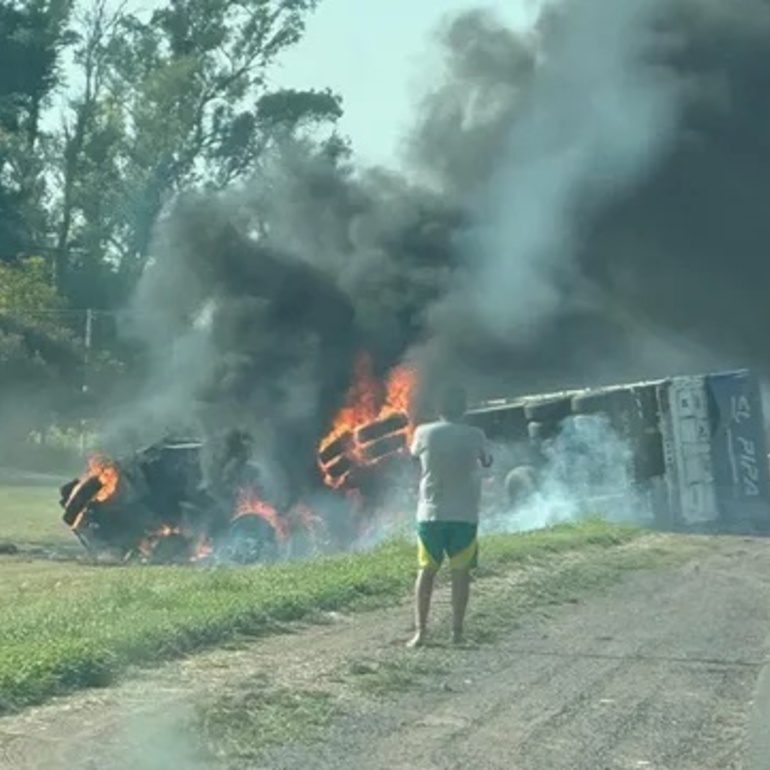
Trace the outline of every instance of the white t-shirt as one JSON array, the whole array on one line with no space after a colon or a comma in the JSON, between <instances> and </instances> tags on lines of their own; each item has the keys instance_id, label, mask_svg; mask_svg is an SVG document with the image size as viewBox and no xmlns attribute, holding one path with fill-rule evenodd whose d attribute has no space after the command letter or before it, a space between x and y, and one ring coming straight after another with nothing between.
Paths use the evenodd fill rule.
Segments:
<instances>
[{"instance_id":1,"label":"white t-shirt","mask_svg":"<svg viewBox=\"0 0 770 770\"><path fill-rule=\"evenodd\" d=\"M481 491L481 480L482 474L480 461L488 456L486 436L481 429L460 423L441 421L420 425L415 429L410 452L420 460L422 472L420 482L417 521L454 521L474 523L478 522Z\"/></svg>"}]
</instances>

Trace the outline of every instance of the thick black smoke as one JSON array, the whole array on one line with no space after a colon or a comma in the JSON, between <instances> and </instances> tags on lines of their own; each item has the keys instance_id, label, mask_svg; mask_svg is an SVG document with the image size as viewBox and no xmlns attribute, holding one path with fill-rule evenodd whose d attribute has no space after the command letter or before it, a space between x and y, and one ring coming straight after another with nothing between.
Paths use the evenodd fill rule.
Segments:
<instances>
[{"instance_id":1,"label":"thick black smoke","mask_svg":"<svg viewBox=\"0 0 770 770\"><path fill-rule=\"evenodd\" d=\"M552 386L667 374L693 366L744 364L770 369L766 338L770 309L763 296L770 279L770 0L671 0L661 3L574 0L545 13L536 30L517 34L483 11L468 12L449 21L440 36L446 67L420 108L406 150L413 171L409 179L385 170L356 168L334 153L319 152L299 141L277 147L251 184L214 199L205 196L179 205L159 227L155 262L141 282L134 305L134 329L155 351L159 362L148 399L156 424L193 412L206 428L250 425L286 488L295 488L346 391L355 352L366 349L382 372L406 356L415 362L427 387L451 377L465 379L481 395L507 395Z\"/></svg>"},{"instance_id":2,"label":"thick black smoke","mask_svg":"<svg viewBox=\"0 0 770 770\"><path fill-rule=\"evenodd\" d=\"M434 311L433 334L427 349L442 370L458 364L489 382L493 393L655 375L714 366L751 365L768 370L764 292L770 278L770 222L765 212L770 188L770 5L766 0L674 0L664 3L612 3L577 0L550 6L533 35L514 35L480 12L466 14L449 25L445 37L450 79L433 93L413 142L413 160L438 177L445 189L466 190L476 220L492 231L492 238L462 235L467 274ZM466 299L480 272L485 293L474 301Z\"/></svg>"},{"instance_id":3,"label":"thick black smoke","mask_svg":"<svg viewBox=\"0 0 770 770\"><path fill-rule=\"evenodd\" d=\"M682 111L677 136L653 174L628 195L607 207L590 227L579 256L583 274L631 312L648 319L665 332L684 333L730 362L756 365L767 375L770 368L770 349L767 344L770 315L766 294L770 281L770 218L767 214L770 197L770 3L765 0L742 0L728 3L694 0L673 3L665 30L667 47L657 58L670 79L681 88Z\"/></svg>"}]
</instances>

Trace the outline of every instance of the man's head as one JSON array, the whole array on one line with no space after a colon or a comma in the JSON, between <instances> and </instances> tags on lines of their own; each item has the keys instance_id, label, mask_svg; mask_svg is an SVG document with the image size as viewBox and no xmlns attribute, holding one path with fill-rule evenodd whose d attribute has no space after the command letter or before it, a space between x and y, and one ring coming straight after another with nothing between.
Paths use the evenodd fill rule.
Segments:
<instances>
[{"instance_id":1,"label":"man's head","mask_svg":"<svg viewBox=\"0 0 770 770\"><path fill-rule=\"evenodd\" d=\"M449 386L441 393L438 406L440 416L446 420L455 422L461 420L464 416L467 409L467 395L464 389L454 386Z\"/></svg>"}]
</instances>

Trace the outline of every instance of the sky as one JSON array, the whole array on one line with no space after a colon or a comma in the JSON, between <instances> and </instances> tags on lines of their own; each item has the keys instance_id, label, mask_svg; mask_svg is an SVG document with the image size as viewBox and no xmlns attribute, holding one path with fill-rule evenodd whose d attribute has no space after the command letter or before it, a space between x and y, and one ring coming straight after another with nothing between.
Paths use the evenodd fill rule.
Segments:
<instances>
[{"instance_id":1,"label":"sky","mask_svg":"<svg viewBox=\"0 0 770 770\"><path fill-rule=\"evenodd\" d=\"M409 124L409 117L421 92L430 85L431 73L437 72L431 57L431 37L444 15L478 5L468 0L323 0L316 11L309 19L305 38L284 56L272 76L273 82L282 87L329 87L343 96L344 116L340 124L341 132L351 137L356 154L367 162L391 165L396 161L400 140ZM537 5L530 0L488 0L484 5L495 10L507 21L516 26L527 23Z\"/></svg>"},{"instance_id":2,"label":"sky","mask_svg":"<svg viewBox=\"0 0 770 770\"><path fill-rule=\"evenodd\" d=\"M321 0L318 9L308 18L306 35L298 45L286 52L270 75L271 86L289 88L330 88L343 97L344 115L340 124L340 131L351 138L355 154L366 164L397 165L400 140L409 124L409 119L420 93L430 86L431 75L436 73L435 46L431 47L431 37L445 15L480 5L493 9L506 21L517 26L527 24L539 6L539 0L483 0L475 3L470 0ZM156 0L128 0L125 7L136 12L148 11L162 4ZM81 0L83 6L90 0Z\"/></svg>"}]
</instances>

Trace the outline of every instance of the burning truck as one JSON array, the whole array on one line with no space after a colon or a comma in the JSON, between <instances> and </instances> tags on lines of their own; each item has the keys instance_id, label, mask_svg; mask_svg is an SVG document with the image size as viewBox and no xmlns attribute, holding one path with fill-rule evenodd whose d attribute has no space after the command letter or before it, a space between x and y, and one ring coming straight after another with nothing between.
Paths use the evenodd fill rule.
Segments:
<instances>
[{"instance_id":1,"label":"burning truck","mask_svg":"<svg viewBox=\"0 0 770 770\"><path fill-rule=\"evenodd\" d=\"M274 560L292 543L308 541L314 551L343 548L365 537L381 516L408 515L414 503L417 475L407 453L414 426L413 403L415 376L409 368L397 365L381 382L373 374L370 359L360 355L355 365L351 386L327 433L317 442L315 486L283 508L268 500L259 467L251 461L249 434L236 430L225 434L212 471L205 473L203 458L212 448L199 440L165 440L121 459L92 456L83 475L60 488L64 520L91 553L113 553L121 559L166 563L215 559L238 563ZM496 466L487 486L487 505L514 515L556 464L562 486L575 496L586 495L585 509L609 513L619 504L634 506L634 519L660 529L770 530L770 479L761 399L757 379L749 370L664 379L588 390L575 390L486 404L470 410L466 420L482 428L495 446ZM321 490L334 504L319 503Z\"/></svg>"},{"instance_id":2,"label":"burning truck","mask_svg":"<svg viewBox=\"0 0 770 770\"><path fill-rule=\"evenodd\" d=\"M92 455L83 474L60 488L63 519L90 554L155 563L179 563L208 560L248 563L278 559L292 543L302 542L316 551L345 546L364 534L383 506L399 506L394 489L411 498L414 476L407 454L413 428L411 405L415 379L409 367L395 366L382 383L373 375L371 360L362 354L356 362L351 387L328 432L318 441L316 478L307 498L282 507L268 499L260 467L251 460L252 439L246 431L232 430L215 440L179 439L168 438L120 458ZM333 505L317 505L320 490L334 497Z\"/></svg>"}]
</instances>

